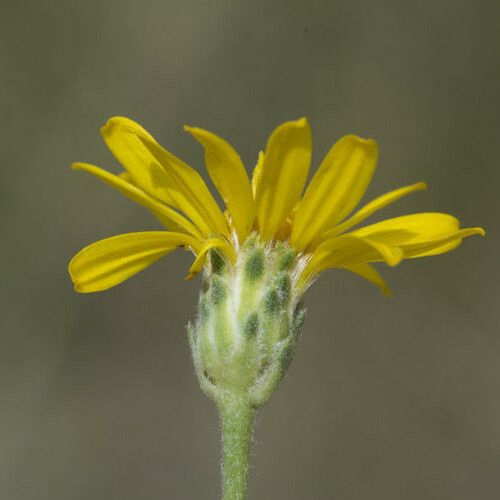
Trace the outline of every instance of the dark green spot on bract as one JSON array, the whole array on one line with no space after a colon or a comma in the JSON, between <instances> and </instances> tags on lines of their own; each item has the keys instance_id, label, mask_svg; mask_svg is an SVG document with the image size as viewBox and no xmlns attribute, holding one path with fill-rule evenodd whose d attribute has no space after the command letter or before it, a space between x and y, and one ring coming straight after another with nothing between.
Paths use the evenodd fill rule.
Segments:
<instances>
[{"instance_id":1,"label":"dark green spot on bract","mask_svg":"<svg viewBox=\"0 0 500 500\"><path fill-rule=\"evenodd\" d=\"M251 338L255 337L259 328L259 318L258 314L255 312L249 315L245 323L244 328L244 333L245 337L250 338Z\"/></svg>"},{"instance_id":2,"label":"dark green spot on bract","mask_svg":"<svg viewBox=\"0 0 500 500\"><path fill-rule=\"evenodd\" d=\"M264 301L265 310L269 313L275 314L281 310L287 303L290 297L291 289L291 284L289 276L286 274L280 274L274 282L275 284L273 288L266 294Z\"/></svg>"},{"instance_id":3,"label":"dark green spot on bract","mask_svg":"<svg viewBox=\"0 0 500 500\"><path fill-rule=\"evenodd\" d=\"M280 305L280 301L277 290L275 289L271 289L267 294L264 300L264 304L266 312L273 314L275 314L279 309Z\"/></svg>"},{"instance_id":4,"label":"dark green spot on bract","mask_svg":"<svg viewBox=\"0 0 500 500\"><path fill-rule=\"evenodd\" d=\"M225 266L225 262L224 260L218 252L214 250L210 250L210 256L212 271L212 273L217 274L221 274Z\"/></svg>"},{"instance_id":5,"label":"dark green spot on bract","mask_svg":"<svg viewBox=\"0 0 500 500\"><path fill-rule=\"evenodd\" d=\"M249 256L246 262L245 267L245 274L247 278L251 281L256 281L262 276L264 267L264 258L263 253L261 249L255 249Z\"/></svg>"},{"instance_id":6,"label":"dark green spot on bract","mask_svg":"<svg viewBox=\"0 0 500 500\"><path fill-rule=\"evenodd\" d=\"M289 277L286 273L278 277L277 290L278 296L280 301L280 305L284 305L288 300L290 296L291 290L291 282Z\"/></svg>"},{"instance_id":7,"label":"dark green spot on bract","mask_svg":"<svg viewBox=\"0 0 500 500\"><path fill-rule=\"evenodd\" d=\"M285 249L282 254L279 258L278 263L278 269L281 271L289 270L292 266L295 260L296 254L294 253L296 252L291 249Z\"/></svg>"},{"instance_id":8,"label":"dark green spot on bract","mask_svg":"<svg viewBox=\"0 0 500 500\"><path fill-rule=\"evenodd\" d=\"M222 280L215 275L212 278L211 293L213 305L218 305L223 302L226 296L226 289L225 285Z\"/></svg>"}]
</instances>

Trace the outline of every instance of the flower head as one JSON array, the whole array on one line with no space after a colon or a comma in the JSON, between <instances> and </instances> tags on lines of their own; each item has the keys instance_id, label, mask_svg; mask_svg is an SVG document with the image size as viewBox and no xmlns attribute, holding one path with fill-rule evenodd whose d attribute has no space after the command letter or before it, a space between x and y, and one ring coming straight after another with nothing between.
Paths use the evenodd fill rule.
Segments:
<instances>
[{"instance_id":1,"label":"flower head","mask_svg":"<svg viewBox=\"0 0 500 500\"><path fill-rule=\"evenodd\" d=\"M69 271L77 292L102 291L119 284L180 246L194 253L195 259L188 273L189 278L203 269L211 252L219 255L228 266L235 266L241 249L251 235L269 250L278 244L291 250L295 264L292 275L294 288L299 295L321 271L331 268L346 269L377 285L385 294L390 291L372 262L382 262L394 267L403 259L436 255L455 249L465 237L475 234L485 235L480 227L461 229L457 218L443 213L420 213L393 218L357 229L354 228L375 212L409 194L427 187L421 182L397 189L379 197L352 213L364 195L376 168L378 153L377 142L350 135L343 137L332 146L305 189L311 161L311 132L306 118L284 123L274 130L258 160L250 180L238 153L225 140L210 132L194 127L184 127L204 148L206 169L226 206L225 212L221 210L201 177L195 170L166 150L141 126L128 118L114 117L101 130L104 141L125 170L121 175L114 175L98 167L84 163L73 164L74 169L87 171L152 212L166 230L128 233L101 240L84 248L70 262Z\"/></svg>"},{"instance_id":2,"label":"flower head","mask_svg":"<svg viewBox=\"0 0 500 500\"><path fill-rule=\"evenodd\" d=\"M395 267L402 259L435 255L452 250L468 235L485 233L481 228L460 229L457 218L441 213L421 213L393 218L357 229L357 225L377 211L406 195L427 187L422 182L394 190L377 198L351 214L362 198L371 180L377 163L378 151L376 142L348 134L333 145L304 191L311 160L311 134L306 118L284 123L273 131L250 179L238 154L226 141L208 131L192 127L184 127L204 148L207 171L227 207L222 211L199 174L192 168L161 147L149 133L136 123L126 118L114 117L101 130L104 140L125 171L117 176L92 165L77 163L72 168L89 172L152 212L166 230L129 233L101 240L81 250L70 262L69 271L77 292L92 292L105 290L122 282L180 246L196 256L187 277L192 277L203 270L196 320L188 325L188 336L197 377L203 391L216 402L221 415L223 498L241 498L245 496L248 457L255 409L265 403L275 391L291 361L305 316L302 294L320 272L330 268L342 268L361 276L388 293L388 287L372 263L383 262Z\"/></svg>"}]
</instances>

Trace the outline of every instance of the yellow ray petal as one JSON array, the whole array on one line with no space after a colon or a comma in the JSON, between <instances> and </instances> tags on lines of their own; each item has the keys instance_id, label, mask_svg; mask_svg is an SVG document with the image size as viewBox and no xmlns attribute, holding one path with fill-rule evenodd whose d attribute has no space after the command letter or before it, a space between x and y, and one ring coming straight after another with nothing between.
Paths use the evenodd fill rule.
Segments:
<instances>
[{"instance_id":1,"label":"yellow ray petal","mask_svg":"<svg viewBox=\"0 0 500 500\"><path fill-rule=\"evenodd\" d=\"M210 249L220 249L224 254L230 263L234 263L236 259L232 245L226 240L222 238L212 238L205 241L201 247L195 260L189 269L189 273L186 277L186 279L190 280L199 272L200 272L205 264L207 254Z\"/></svg>"},{"instance_id":2,"label":"yellow ray petal","mask_svg":"<svg viewBox=\"0 0 500 500\"><path fill-rule=\"evenodd\" d=\"M308 173L311 157L311 134L307 119L303 118L296 121L286 122L274 130L268 141L256 191L257 216L262 240L270 240L282 225L301 195Z\"/></svg>"},{"instance_id":3,"label":"yellow ray petal","mask_svg":"<svg viewBox=\"0 0 500 500\"><path fill-rule=\"evenodd\" d=\"M98 241L86 247L76 254L70 262L68 269L76 291L84 293L106 290L124 281L133 275L139 272L163 256L180 246L189 247L196 251L200 245L197 240L185 234L161 231L154 231L123 234Z\"/></svg>"},{"instance_id":4,"label":"yellow ray petal","mask_svg":"<svg viewBox=\"0 0 500 500\"><path fill-rule=\"evenodd\" d=\"M119 117L114 117L103 129L103 134L114 154L119 153L128 154L131 148L143 165L149 165L150 170L149 174L155 187L159 186L166 187L169 197L168 204L184 213L191 219L204 235L221 234L228 235L228 228L224 217L200 175L193 169L160 146L149 133L133 121ZM131 170L124 164L127 169L137 181ZM141 146L136 146L138 141Z\"/></svg>"},{"instance_id":5,"label":"yellow ray petal","mask_svg":"<svg viewBox=\"0 0 500 500\"><path fill-rule=\"evenodd\" d=\"M142 143L139 138L129 133L124 133L124 127L132 127L148 137L153 141L155 141L153 137L142 127L134 121L124 117L116 117L110 118L100 131L102 136L106 144L115 157L121 164L125 168L132 183L139 187L151 195L168 204L175 207L175 200L171 197L168 181L162 167L154 157Z\"/></svg>"},{"instance_id":6,"label":"yellow ray petal","mask_svg":"<svg viewBox=\"0 0 500 500\"><path fill-rule=\"evenodd\" d=\"M193 135L196 140L201 143L205 150L205 163L210 176L216 187L224 200L230 214L240 242L244 241L250 232L255 218L255 204L249 179L247 173L239 155L226 141L214 134L199 128L184 126L185 130Z\"/></svg>"},{"instance_id":7,"label":"yellow ray petal","mask_svg":"<svg viewBox=\"0 0 500 500\"><path fill-rule=\"evenodd\" d=\"M264 161L264 152L260 150L259 154L258 159L253 171L251 184L252 186L252 191L254 199L256 199L256 192L258 191L260 183L260 179L262 172L262 168Z\"/></svg>"},{"instance_id":8,"label":"yellow ray petal","mask_svg":"<svg viewBox=\"0 0 500 500\"><path fill-rule=\"evenodd\" d=\"M348 219L322 234L322 238L325 239L335 236L344 232L356 225L377 211L395 202L401 198L411 193L418 191L424 190L428 187L425 182L421 182L406 186L381 195L364 206Z\"/></svg>"},{"instance_id":9,"label":"yellow ray petal","mask_svg":"<svg viewBox=\"0 0 500 500\"><path fill-rule=\"evenodd\" d=\"M168 206L160 202L126 180L129 176L128 171L126 176L116 176L98 167L89 164L81 163L75 163L71 167L76 170L83 170L95 176L106 184L111 186L130 199L148 209L154 214L167 229L177 232L184 232L193 236L201 239L202 235L198 229L187 219Z\"/></svg>"},{"instance_id":10,"label":"yellow ray petal","mask_svg":"<svg viewBox=\"0 0 500 500\"><path fill-rule=\"evenodd\" d=\"M304 249L327 229L332 227L349 214L358 203L364 194L372 178L376 166L378 155L378 148L375 140L365 140L353 135L348 135L336 142L327 154L307 188L305 193L296 210L295 218L290 241L295 248Z\"/></svg>"},{"instance_id":11,"label":"yellow ray petal","mask_svg":"<svg viewBox=\"0 0 500 500\"><path fill-rule=\"evenodd\" d=\"M176 207L187 215L200 229L207 236L218 234L229 236L229 231L226 220L223 214L214 199L200 175L193 169L146 136L138 133L139 138L164 168Z\"/></svg>"},{"instance_id":12,"label":"yellow ray petal","mask_svg":"<svg viewBox=\"0 0 500 500\"><path fill-rule=\"evenodd\" d=\"M393 295L391 290L388 286L385 281L375 267L371 265L366 263L360 264L353 264L344 266L342 267L351 272L360 276L373 284L378 287L384 296L388 297Z\"/></svg>"},{"instance_id":13,"label":"yellow ray petal","mask_svg":"<svg viewBox=\"0 0 500 500\"><path fill-rule=\"evenodd\" d=\"M417 213L389 219L358 229L349 233L363 238L368 237L373 240L379 241L386 244L399 246L403 244L416 243L420 243L433 240L450 235L459 230L459 221L454 217L448 214L440 213Z\"/></svg>"},{"instance_id":14,"label":"yellow ray petal","mask_svg":"<svg viewBox=\"0 0 500 500\"><path fill-rule=\"evenodd\" d=\"M344 266L355 264L381 261L385 261L388 265L393 266L397 265L403 257L403 253L399 248L390 246L370 238L363 238L350 234L346 234L323 241L315 250L301 275L300 282L305 283L311 277L329 268Z\"/></svg>"},{"instance_id":15,"label":"yellow ray petal","mask_svg":"<svg viewBox=\"0 0 500 500\"><path fill-rule=\"evenodd\" d=\"M484 230L480 228L471 228L459 230L459 221L451 215L442 213L418 213L390 219L353 231L349 234L379 242L384 244L401 248L406 258L434 255L450 251L457 247L463 238L474 234L484 235Z\"/></svg>"},{"instance_id":16,"label":"yellow ray petal","mask_svg":"<svg viewBox=\"0 0 500 500\"><path fill-rule=\"evenodd\" d=\"M458 230L452 234L435 240L418 243L401 244L401 248L404 253L404 258L416 258L436 255L448 252L458 247L463 239L469 236L476 235L485 236L485 232L483 228L477 227Z\"/></svg>"}]
</instances>

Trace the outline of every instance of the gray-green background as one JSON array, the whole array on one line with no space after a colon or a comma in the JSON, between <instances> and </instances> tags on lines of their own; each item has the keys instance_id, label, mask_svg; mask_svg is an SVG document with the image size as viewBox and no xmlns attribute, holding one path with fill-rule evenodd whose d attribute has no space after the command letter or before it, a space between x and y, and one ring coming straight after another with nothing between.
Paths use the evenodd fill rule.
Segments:
<instances>
[{"instance_id":1,"label":"gray-green background","mask_svg":"<svg viewBox=\"0 0 500 500\"><path fill-rule=\"evenodd\" d=\"M202 126L229 138L251 168L270 131L281 122L307 115L313 129L315 165L339 136L350 132L377 138L381 151L379 169L366 197L424 179L431 187L384 211L383 216L420 211L446 211L459 216L465 226L484 225L489 235L470 239L451 255L404 263L396 269L382 269L397 295L389 301L360 279L340 271L324 274L307 295L308 317L298 353L280 390L259 415L252 455L251 499L493 500L500 497L500 375L498 231L500 150L500 6L496 0L366 1L20 1L0 0L0 86L1 114L0 219L1 223L0 498L8 500L106 500L215 499L219 496L217 415L212 404L196 387L183 326L193 317L199 282L183 281L191 257L182 253L172 254L123 285L102 294L82 296L73 292L65 268L73 253L94 240L123 232L157 228L152 216L89 176L69 170L72 161L88 161L119 171L97 130L112 114L132 117L149 129L163 145L202 171L202 151L181 129L184 123Z\"/></svg>"}]
</instances>

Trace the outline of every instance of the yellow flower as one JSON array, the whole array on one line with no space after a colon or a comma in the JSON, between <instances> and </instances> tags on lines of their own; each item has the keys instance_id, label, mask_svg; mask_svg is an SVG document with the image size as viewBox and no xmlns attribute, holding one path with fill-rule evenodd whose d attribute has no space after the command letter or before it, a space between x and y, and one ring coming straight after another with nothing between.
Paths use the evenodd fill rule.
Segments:
<instances>
[{"instance_id":1,"label":"yellow flower","mask_svg":"<svg viewBox=\"0 0 500 500\"><path fill-rule=\"evenodd\" d=\"M336 142L325 157L303 194L311 159L311 132L306 118L284 123L274 130L259 158L250 181L239 155L225 140L201 128L184 127L204 147L206 167L228 210L222 212L203 180L195 170L161 147L147 131L130 119L114 116L101 130L104 141L125 170L121 175L114 175L90 164L76 163L74 169L87 171L152 212L167 230L129 233L101 240L81 250L70 262L69 271L77 292L101 291L117 285L177 248L189 249L196 256L188 277L202 270L208 250L215 249L230 263L234 263L240 246L253 231L257 231L262 242L286 241L296 251L301 263L298 284L304 290L320 272L330 268L343 268L363 277L388 294L388 287L371 263L380 261L394 267L403 259L441 254L457 247L464 237L476 234L485 235L482 227L460 229L458 220L450 215L439 213L419 213L390 219L358 229L352 229L375 212L408 194L427 187L421 182L392 191L377 198L350 215L362 198L375 171L378 155L377 142L349 135Z\"/></svg>"}]
</instances>

